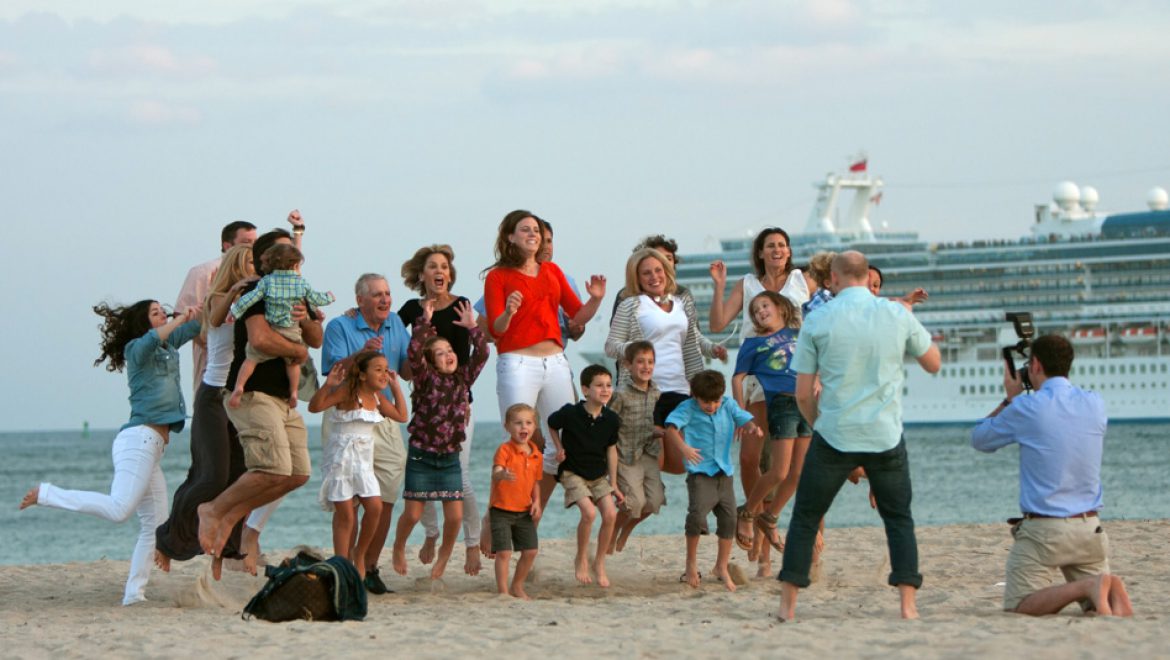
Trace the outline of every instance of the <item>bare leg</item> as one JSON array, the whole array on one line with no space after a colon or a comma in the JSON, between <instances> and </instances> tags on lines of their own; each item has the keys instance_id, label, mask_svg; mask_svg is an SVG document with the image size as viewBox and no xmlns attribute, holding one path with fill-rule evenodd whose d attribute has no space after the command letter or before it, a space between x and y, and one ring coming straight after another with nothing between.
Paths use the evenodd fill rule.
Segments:
<instances>
[{"instance_id":1,"label":"bare leg","mask_svg":"<svg viewBox=\"0 0 1170 660\"><path fill-rule=\"evenodd\" d=\"M346 558L351 558L352 543L351 538L355 525L356 509L354 499L343 501L333 502L334 510L332 525L333 550L335 555ZM363 572L359 566L359 572Z\"/></svg>"},{"instance_id":2,"label":"bare leg","mask_svg":"<svg viewBox=\"0 0 1170 660\"><path fill-rule=\"evenodd\" d=\"M381 512L382 502L379 496L360 498L364 510L362 515L359 533L353 556L356 560L355 565L364 580L369 567L362 560L366 555L375 535ZM356 510L351 501L350 506L356 518Z\"/></svg>"},{"instance_id":3,"label":"bare leg","mask_svg":"<svg viewBox=\"0 0 1170 660\"><path fill-rule=\"evenodd\" d=\"M577 551L575 559L575 576L580 584L592 584L592 578L590 574L588 553L592 524L597 515L597 509L589 498L585 497L578 501L576 505L580 512L580 521L576 531Z\"/></svg>"},{"instance_id":4,"label":"bare leg","mask_svg":"<svg viewBox=\"0 0 1170 660\"><path fill-rule=\"evenodd\" d=\"M421 564L429 564L435 559L435 551L437 543L439 537L425 536L423 545L419 548L418 557Z\"/></svg>"},{"instance_id":5,"label":"bare leg","mask_svg":"<svg viewBox=\"0 0 1170 660\"><path fill-rule=\"evenodd\" d=\"M163 571L169 573L171 565L171 558L166 555L160 550L156 548L154 555L154 562L157 567Z\"/></svg>"},{"instance_id":6,"label":"bare leg","mask_svg":"<svg viewBox=\"0 0 1170 660\"><path fill-rule=\"evenodd\" d=\"M597 549L593 565L593 569L597 576L597 584L601 587L609 587L610 583L605 568L605 559L613 538L617 512L613 498L607 495L598 502L598 508L601 514L602 521L600 526L597 544Z\"/></svg>"},{"instance_id":7,"label":"bare leg","mask_svg":"<svg viewBox=\"0 0 1170 660\"><path fill-rule=\"evenodd\" d=\"M691 588L698 588L700 585L700 577L697 565L697 551L700 535L690 536L689 534L686 538L686 570L684 576L685 581Z\"/></svg>"},{"instance_id":8,"label":"bare leg","mask_svg":"<svg viewBox=\"0 0 1170 660\"><path fill-rule=\"evenodd\" d=\"M212 501L201 504L197 509L199 519L198 536L200 544L205 553L214 556L218 555L235 524L249 511L273 500L303 484L307 477L290 477L253 471L244 474Z\"/></svg>"},{"instance_id":9,"label":"bare leg","mask_svg":"<svg viewBox=\"0 0 1170 660\"><path fill-rule=\"evenodd\" d=\"M236 385L228 401L228 406L234 409L239 407L244 393L244 389L253 372L257 365L255 361L247 359L242 363L237 375Z\"/></svg>"},{"instance_id":10,"label":"bare leg","mask_svg":"<svg viewBox=\"0 0 1170 660\"><path fill-rule=\"evenodd\" d=\"M547 504L557 484L555 475L545 473L540 482L541 510L547 509ZM539 526L539 521L536 521L536 525Z\"/></svg>"},{"instance_id":11,"label":"bare leg","mask_svg":"<svg viewBox=\"0 0 1170 660\"><path fill-rule=\"evenodd\" d=\"M257 575L257 568L259 560L260 550L260 546L259 542L260 532L245 524L242 528L240 542L240 553L244 555L242 561L244 570L253 576Z\"/></svg>"},{"instance_id":12,"label":"bare leg","mask_svg":"<svg viewBox=\"0 0 1170 660\"><path fill-rule=\"evenodd\" d=\"M437 579L441 577L449 560L462 526L463 501L459 500L443 502L443 536L431 574L431 579Z\"/></svg>"},{"instance_id":13,"label":"bare leg","mask_svg":"<svg viewBox=\"0 0 1170 660\"><path fill-rule=\"evenodd\" d=\"M623 551L633 530L642 522L647 519L650 515L644 515L638 518L627 518L627 522L623 525L620 525L620 532L616 534L615 547L617 552Z\"/></svg>"},{"instance_id":14,"label":"bare leg","mask_svg":"<svg viewBox=\"0 0 1170 660\"><path fill-rule=\"evenodd\" d=\"M1115 575L1111 576L1111 586L1109 594L1109 599L1110 608L1115 616L1128 617L1133 616L1133 608L1127 591L1121 578Z\"/></svg>"},{"instance_id":15,"label":"bare leg","mask_svg":"<svg viewBox=\"0 0 1170 660\"><path fill-rule=\"evenodd\" d=\"M290 409L295 409L297 405L298 395L298 387L300 379L300 364L286 363L287 376L290 386L290 392L288 400L288 405Z\"/></svg>"},{"instance_id":16,"label":"bare leg","mask_svg":"<svg viewBox=\"0 0 1170 660\"><path fill-rule=\"evenodd\" d=\"M736 586L730 575L729 564L729 560L733 539L727 539L719 538L717 548L717 558L715 566L715 573L723 582L726 589L732 592L736 591Z\"/></svg>"},{"instance_id":17,"label":"bare leg","mask_svg":"<svg viewBox=\"0 0 1170 660\"><path fill-rule=\"evenodd\" d=\"M1055 585L1030 594L1019 603L1014 611L1018 613L1037 616L1057 613L1070 604L1079 600L1090 599L1099 615L1109 616L1113 614L1110 604L1110 594L1113 584L1112 575L1102 574L1059 585Z\"/></svg>"},{"instance_id":18,"label":"bare leg","mask_svg":"<svg viewBox=\"0 0 1170 660\"><path fill-rule=\"evenodd\" d=\"M527 577L531 570L538 552L538 549L522 550L516 569L516 572L513 578L510 592L512 596L524 600L531 600L524 588L524 585Z\"/></svg>"},{"instance_id":19,"label":"bare leg","mask_svg":"<svg viewBox=\"0 0 1170 660\"><path fill-rule=\"evenodd\" d=\"M780 622L795 621L795 610L799 592L799 587L793 584L786 582L782 582L780 604L779 610L777 615Z\"/></svg>"},{"instance_id":20,"label":"bare leg","mask_svg":"<svg viewBox=\"0 0 1170 660\"><path fill-rule=\"evenodd\" d=\"M771 577L772 573L771 547L761 535L757 539L757 544L759 548L757 555L757 577Z\"/></svg>"},{"instance_id":21,"label":"bare leg","mask_svg":"<svg viewBox=\"0 0 1170 660\"><path fill-rule=\"evenodd\" d=\"M501 551L496 553L495 552L494 569L498 594L504 595L509 593L509 573L510 567L511 551Z\"/></svg>"},{"instance_id":22,"label":"bare leg","mask_svg":"<svg viewBox=\"0 0 1170 660\"><path fill-rule=\"evenodd\" d=\"M606 550L607 554L614 554L618 549L618 544L620 540L624 548L624 541L622 538L622 533L631 520L629 515L624 511L619 510L615 522L615 532L612 536L611 542Z\"/></svg>"},{"instance_id":23,"label":"bare leg","mask_svg":"<svg viewBox=\"0 0 1170 660\"><path fill-rule=\"evenodd\" d=\"M407 575L407 560L405 547L407 539L420 518L424 502L413 500L407 500L403 512L400 516L392 551L392 564L394 571L401 575Z\"/></svg>"},{"instance_id":24,"label":"bare leg","mask_svg":"<svg viewBox=\"0 0 1170 660\"><path fill-rule=\"evenodd\" d=\"M480 550L485 557L489 558L494 558L494 554L491 550L492 546L492 535L490 523L490 506L484 515L481 524Z\"/></svg>"},{"instance_id":25,"label":"bare leg","mask_svg":"<svg viewBox=\"0 0 1170 660\"><path fill-rule=\"evenodd\" d=\"M385 545L388 536L392 521L394 504L383 500L381 513L378 518L378 524L375 530L369 551L367 553L365 558L367 569L377 567L380 558L380 554Z\"/></svg>"},{"instance_id":26,"label":"bare leg","mask_svg":"<svg viewBox=\"0 0 1170 660\"><path fill-rule=\"evenodd\" d=\"M744 435L740 439L740 463L741 481L745 497L750 496L761 476L761 472L759 466L763 440Z\"/></svg>"},{"instance_id":27,"label":"bare leg","mask_svg":"<svg viewBox=\"0 0 1170 660\"><path fill-rule=\"evenodd\" d=\"M909 585L898 585L898 589L900 598L901 618L909 620L918 619L919 617L916 605L916 598L917 588Z\"/></svg>"}]
</instances>

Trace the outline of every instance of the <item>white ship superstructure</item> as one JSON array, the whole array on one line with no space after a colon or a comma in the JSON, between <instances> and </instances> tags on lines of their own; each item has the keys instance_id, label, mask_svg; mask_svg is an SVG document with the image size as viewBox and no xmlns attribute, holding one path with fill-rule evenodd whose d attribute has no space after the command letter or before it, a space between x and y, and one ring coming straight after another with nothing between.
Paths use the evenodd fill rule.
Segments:
<instances>
[{"instance_id":1,"label":"white ship superstructure","mask_svg":"<svg viewBox=\"0 0 1170 660\"><path fill-rule=\"evenodd\" d=\"M1000 349L1016 341L1011 325L1004 320L1005 311L1031 311L1038 333L1062 333L1074 342L1077 353L1071 378L1076 384L1103 394L1112 420L1170 419L1170 217L1165 189L1157 188L1150 192L1148 212L1104 213L1097 210L1098 193L1066 181L1057 186L1052 204L1037 205L1031 235L1021 239L927 244L913 232L893 232L873 226L869 216L881 194L882 180L861 170L843 174L829 174L817 184L818 195L803 233L791 235L794 263L803 264L817 251L857 249L885 274L885 295L900 295L916 287L926 288L931 298L914 310L943 352L943 369L934 376L908 364L904 395L904 418L909 423L969 422L985 416L1002 397L1003 364ZM748 272L752 236L722 240L719 253L683 254L677 279L692 290L706 329L712 289L707 265L716 258L726 262L729 283ZM736 348L739 337L731 337L727 347Z\"/></svg>"}]
</instances>

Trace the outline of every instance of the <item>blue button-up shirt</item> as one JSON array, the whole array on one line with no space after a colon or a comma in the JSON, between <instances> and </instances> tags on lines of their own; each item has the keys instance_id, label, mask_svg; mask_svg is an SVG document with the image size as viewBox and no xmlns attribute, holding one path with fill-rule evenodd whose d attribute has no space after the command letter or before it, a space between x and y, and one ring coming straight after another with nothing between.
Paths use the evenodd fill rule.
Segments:
<instances>
[{"instance_id":1,"label":"blue button-up shirt","mask_svg":"<svg viewBox=\"0 0 1170 660\"><path fill-rule=\"evenodd\" d=\"M1018 396L996 416L982 420L972 432L971 441L974 449L989 453L1013 443L1020 444L1019 502L1021 511L1049 516L1066 517L1099 509L1104 502L1100 474L1107 417L1103 400L1097 393L1081 390L1062 377L1051 377L1032 395Z\"/></svg>"},{"instance_id":2,"label":"blue button-up shirt","mask_svg":"<svg viewBox=\"0 0 1170 660\"><path fill-rule=\"evenodd\" d=\"M803 321L792 367L799 374L820 374L822 387L814 429L833 447L842 452L885 452L897 446L902 436L901 392L905 377L904 358L923 356L931 347L930 334L905 307L898 303L874 296L863 286L851 286L840 291L831 302L821 305Z\"/></svg>"},{"instance_id":3,"label":"blue button-up shirt","mask_svg":"<svg viewBox=\"0 0 1170 660\"><path fill-rule=\"evenodd\" d=\"M666 419L666 425L675 427L682 433L685 443L701 452L701 461L697 464L685 463L688 472L715 476L721 472L730 476L734 474L734 463L731 452L735 429L753 420L752 416L737 405L731 396L723 396L718 410L710 416L702 410L695 399L688 399L679 404Z\"/></svg>"},{"instance_id":4,"label":"blue button-up shirt","mask_svg":"<svg viewBox=\"0 0 1170 660\"><path fill-rule=\"evenodd\" d=\"M199 320L193 320L179 326L172 331L165 342L160 341L157 329L153 328L143 335L125 344L124 353L130 396L131 416L122 429L145 424L168 425L171 431L178 432L184 428L186 413L179 377L180 359L177 349L200 333L201 324Z\"/></svg>"},{"instance_id":5,"label":"blue button-up shirt","mask_svg":"<svg viewBox=\"0 0 1170 660\"><path fill-rule=\"evenodd\" d=\"M392 312L381 327L375 330L368 325L364 317L358 311L352 318L346 315L341 315L329 321L325 330L322 347L322 373L327 374L336 362L343 360L361 349L367 341L377 336L382 336L382 352L386 356L390 370L399 371L406 362L410 336L398 315ZM395 400L388 386L382 393L388 401Z\"/></svg>"}]
</instances>

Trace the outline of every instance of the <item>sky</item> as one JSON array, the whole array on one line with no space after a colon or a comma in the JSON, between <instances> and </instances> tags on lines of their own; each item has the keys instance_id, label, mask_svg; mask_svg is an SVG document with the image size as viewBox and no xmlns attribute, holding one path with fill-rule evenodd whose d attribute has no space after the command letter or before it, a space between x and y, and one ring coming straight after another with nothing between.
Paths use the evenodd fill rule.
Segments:
<instances>
[{"instance_id":1,"label":"sky","mask_svg":"<svg viewBox=\"0 0 1170 660\"><path fill-rule=\"evenodd\" d=\"M1095 185L1104 210L1141 210L1150 187L1170 187L1167 139L1170 4L1156 2L876 1L510 1L344 2L215 0L189 3L6 0L0 7L0 200L5 207L0 272L15 304L0 350L9 378L0 407L0 431L118 427L128 416L126 377L91 366L99 351L95 302L154 298L172 304L188 268L217 255L219 229L241 218L266 229L282 225L289 210L299 208L307 224L305 277L338 295L331 316L351 303L353 282L362 271L386 273L398 304L408 299L397 271L416 247L437 242L453 245L459 274L453 292L478 298L499 220L512 209L527 208L555 224L558 263L571 275L607 274L613 299L629 250L645 234L664 232L678 240L684 253L710 251L718 239L776 223L798 233L806 223L817 181L863 150L887 188L871 219L930 241L1016 237L1026 234L1034 204L1047 202L1057 181ZM494 380L489 373L477 386L479 419L494 419ZM597 319L588 333L604 335L606 319Z\"/></svg>"}]
</instances>

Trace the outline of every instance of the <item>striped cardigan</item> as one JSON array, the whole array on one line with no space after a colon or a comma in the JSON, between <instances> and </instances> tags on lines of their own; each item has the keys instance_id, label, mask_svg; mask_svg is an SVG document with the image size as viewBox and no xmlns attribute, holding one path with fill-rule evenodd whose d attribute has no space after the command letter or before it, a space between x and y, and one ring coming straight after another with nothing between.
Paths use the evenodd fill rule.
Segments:
<instances>
[{"instance_id":1,"label":"striped cardigan","mask_svg":"<svg viewBox=\"0 0 1170 660\"><path fill-rule=\"evenodd\" d=\"M637 313L642 297L638 295L625 298L619 304L611 322L609 334L605 343L605 353L618 361L619 368L618 382L625 382L629 375L623 364L625 348L631 343L645 339L643 332L637 320ZM698 316L694 300L689 291L681 295L675 294L675 304L682 303L688 322L688 328L682 349L685 376L688 380L704 368L703 357L712 358L715 344L701 334L698 325Z\"/></svg>"}]
</instances>

